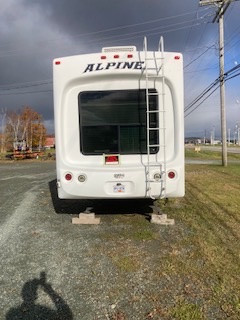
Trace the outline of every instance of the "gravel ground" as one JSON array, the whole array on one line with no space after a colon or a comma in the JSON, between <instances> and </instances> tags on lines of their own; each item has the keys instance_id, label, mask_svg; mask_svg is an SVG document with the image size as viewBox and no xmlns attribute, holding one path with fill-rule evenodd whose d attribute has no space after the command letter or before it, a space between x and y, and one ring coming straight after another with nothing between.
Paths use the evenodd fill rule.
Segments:
<instances>
[{"instance_id":1,"label":"gravel ground","mask_svg":"<svg viewBox=\"0 0 240 320\"><path fill-rule=\"evenodd\" d=\"M191 213L184 214L184 204L187 208L190 193L183 204L182 219L179 215L178 200L172 214L176 221L175 226L160 226L149 223L149 217L151 201L130 200L126 201L85 201L59 200L56 195L55 162L18 161L18 162L0 163L0 192L1 196L0 209L0 319L14 320L57 319L93 320L97 319L122 320L143 320L147 319L164 320L204 320L239 319L237 310L240 305L233 294L233 311L230 302L220 301L218 296L225 297L225 287L220 282L221 268L206 254L204 244L206 239L201 236L201 225L198 212L190 221ZM93 207L92 211L101 219L101 225L73 225L70 220L88 207ZM214 219L203 223L213 231L217 226ZM216 249L220 252L221 247L228 250L222 243L229 243L226 238ZM207 272L212 265L213 271ZM194 171L190 177L194 180ZM210 244L210 250L216 243ZM226 295L232 288L227 288Z\"/></svg>"},{"instance_id":2,"label":"gravel ground","mask_svg":"<svg viewBox=\"0 0 240 320\"><path fill-rule=\"evenodd\" d=\"M1 257L0 266L1 270L0 277L0 319L134 319L145 319L145 315L150 312L154 303L150 300L146 301L146 294L155 287L157 295L158 287L157 283L152 284L149 278L149 271L152 267L151 256L155 241L153 231L154 227L147 220L150 201L61 201L57 199L55 185L55 162L20 162L0 163L0 192L1 196L0 211L0 243ZM97 226L71 225L71 218L90 206L101 218L101 224Z\"/></svg>"}]
</instances>

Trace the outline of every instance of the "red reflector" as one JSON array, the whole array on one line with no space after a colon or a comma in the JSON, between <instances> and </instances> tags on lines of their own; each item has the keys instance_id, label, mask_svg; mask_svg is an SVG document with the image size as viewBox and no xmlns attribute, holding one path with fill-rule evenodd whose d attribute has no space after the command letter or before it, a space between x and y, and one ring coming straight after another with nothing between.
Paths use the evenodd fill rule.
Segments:
<instances>
[{"instance_id":1,"label":"red reflector","mask_svg":"<svg viewBox=\"0 0 240 320\"><path fill-rule=\"evenodd\" d=\"M59 61L55 61L55 65L60 65L62 63Z\"/></svg>"},{"instance_id":2,"label":"red reflector","mask_svg":"<svg viewBox=\"0 0 240 320\"><path fill-rule=\"evenodd\" d=\"M175 178L175 172L171 171L169 172L168 173L168 177L171 179Z\"/></svg>"},{"instance_id":3,"label":"red reflector","mask_svg":"<svg viewBox=\"0 0 240 320\"><path fill-rule=\"evenodd\" d=\"M105 156L105 164L111 163L113 164L117 164L119 163L119 159L118 156L114 155L109 155L111 156Z\"/></svg>"},{"instance_id":4,"label":"red reflector","mask_svg":"<svg viewBox=\"0 0 240 320\"><path fill-rule=\"evenodd\" d=\"M180 60L180 56L175 56L174 59L176 60Z\"/></svg>"},{"instance_id":5,"label":"red reflector","mask_svg":"<svg viewBox=\"0 0 240 320\"><path fill-rule=\"evenodd\" d=\"M101 56L101 59L106 59L106 56Z\"/></svg>"},{"instance_id":6,"label":"red reflector","mask_svg":"<svg viewBox=\"0 0 240 320\"><path fill-rule=\"evenodd\" d=\"M106 156L106 161L110 162L114 162L118 161L118 157L116 156L108 156L107 158Z\"/></svg>"},{"instance_id":7,"label":"red reflector","mask_svg":"<svg viewBox=\"0 0 240 320\"><path fill-rule=\"evenodd\" d=\"M68 173L65 175L65 179L68 181L72 180L72 174Z\"/></svg>"},{"instance_id":8,"label":"red reflector","mask_svg":"<svg viewBox=\"0 0 240 320\"><path fill-rule=\"evenodd\" d=\"M114 55L114 58L119 58L119 55Z\"/></svg>"},{"instance_id":9,"label":"red reflector","mask_svg":"<svg viewBox=\"0 0 240 320\"><path fill-rule=\"evenodd\" d=\"M127 57L128 58L133 58L133 55L132 54L128 54Z\"/></svg>"}]
</instances>

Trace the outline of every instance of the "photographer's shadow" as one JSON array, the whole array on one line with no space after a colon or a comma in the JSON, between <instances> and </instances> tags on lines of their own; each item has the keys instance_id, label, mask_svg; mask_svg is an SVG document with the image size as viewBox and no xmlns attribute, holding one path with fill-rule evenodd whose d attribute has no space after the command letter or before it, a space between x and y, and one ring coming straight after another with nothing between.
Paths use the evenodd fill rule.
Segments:
<instances>
[{"instance_id":1,"label":"photographer's shadow","mask_svg":"<svg viewBox=\"0 0 240 320\"><path fill-rule=\"evenodd\" d=\"M46 282L46 276L43 271L40 275L40 279L35 278L25 283L22 289L22 295L23 301L21 305L15 308L11 308L8 312L6 316L6 320L18 320L22 319L27 320L58 320L72 320L73 316L71 311L69 307L63 299L55 292L50 284ZM50 298L55 308L53 309L47 307L36 303L38 297L37 293L38 289L42 289Z\"/></svg>"}]
</instances>

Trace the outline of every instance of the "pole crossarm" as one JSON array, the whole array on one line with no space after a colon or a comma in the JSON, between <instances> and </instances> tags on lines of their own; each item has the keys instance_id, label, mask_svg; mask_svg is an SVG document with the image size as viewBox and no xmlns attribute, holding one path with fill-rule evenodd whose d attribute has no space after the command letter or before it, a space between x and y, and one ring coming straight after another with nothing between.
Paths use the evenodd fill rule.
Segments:
<instances>
[{"instance_id":1,"label":"pole crossarm","mask_svg":"<svg viewBox=\"0 0 240 320\"><path fill-rule=\"evenodd\" d=\"M221 5L220 5L216 14L212 22L215 23L216 20L218 24L219 22L219 20L221 16L223 16L229 6L232 1L233 0L228 0L230 1L225 1L225 2L223 1Z\"/></svg>"},{"instance_id":2,"label":"pole crossarm","mask_svg":"<svg viewBox=\"0 0 240 320\"><path fill-rule=\"evenodd\" d=\"M199 3L200 6L211 5L217 5L223 3L221 2L225 2L222 0L200 0Z\"/></svg>"},{"instance_id":3,"label":"pole crossarm","mask_svg":"<svg viewBox=\"0 0 240 320\"><path fill-rule=\"evenodd\" d=\"M231 3L232 2L237 1L235 0L200 0L199 3L200 6L210 5L214 5L218 7L218 9L214 18L212 22L215 23L216 21L219 22L219 18L224 14Z\"/></svg>"},{"instance_id":4,"label":"pole crossarm","mask_svg":"<svg viewBox=\"0 0 240 320\"><path fill-rule=\"evenodd\" d=\"M199 3L200 6L211 5L221 5L219 6L229 3L230 5L230 3L238 0L200 0Z\"/></svg>"}]
</instances>

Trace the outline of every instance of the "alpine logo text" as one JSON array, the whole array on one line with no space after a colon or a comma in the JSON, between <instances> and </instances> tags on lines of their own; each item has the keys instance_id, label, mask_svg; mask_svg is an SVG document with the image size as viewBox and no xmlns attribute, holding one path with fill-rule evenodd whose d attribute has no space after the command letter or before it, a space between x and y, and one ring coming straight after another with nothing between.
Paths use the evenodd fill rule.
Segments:
<instances>
[{"instance_id":1,"label":"alpine logo text","mask_svg":"<svg viewBox=\"0 0 240 320\"><path fill-rule=\"evenodd\" d=\"M132 69L139 70L143 69L143 66L144 62L140 61L135 61L133 62L116 62L102 63L98 63L88 64L86 68L83 73L87 73L88 72L105 70L118 69Z\"/></svg>"}]
</instances>

